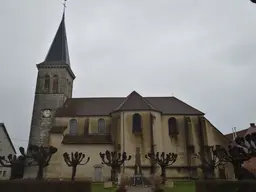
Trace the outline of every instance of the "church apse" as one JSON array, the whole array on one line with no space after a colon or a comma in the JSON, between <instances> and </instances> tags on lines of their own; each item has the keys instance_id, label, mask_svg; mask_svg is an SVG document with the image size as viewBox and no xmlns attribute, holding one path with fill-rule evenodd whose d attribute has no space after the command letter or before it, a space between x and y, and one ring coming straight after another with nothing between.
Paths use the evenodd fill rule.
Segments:
<instances>
[{"instance_id":1,"label":"church apse","mask_svg":"<svg viewBox=\"0 0 256 192\"><path fill-rule=\"evenodd\" d=\"M150 112L148 111L137 111L131 112L133 111L129 112L124 112L124 142L124 150L135 157L135 152L138 147L140 148L140 152L142 157L144 157L148 152L150 152L151 147L150 128ZM141 160L142 166L145 164L149 165L147 161L142 158ZM130 161L128 166L133 166L134 162Z\"/></svg>"}]
</instances>

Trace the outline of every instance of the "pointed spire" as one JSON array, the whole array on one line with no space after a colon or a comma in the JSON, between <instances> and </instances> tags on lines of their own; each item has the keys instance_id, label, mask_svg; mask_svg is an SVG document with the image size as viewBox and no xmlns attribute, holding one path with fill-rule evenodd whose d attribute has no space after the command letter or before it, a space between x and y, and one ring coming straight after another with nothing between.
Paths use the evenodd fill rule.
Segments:
<instances>
[{"instance_id":1,"label":"pointed spire","mask_svg":"<svg viewBox=\"0 0 256 192\"><path fill-rule=\"evenodd\" d=\"M65 23L65 8L66 6L64 2L64 9L62 19L56 34L49 50L47 55L45 59L45 62L50 63L60 62L64 62L66 64L70 65L69 53L68 48L66 32Z\"/></svg>"}]
</instances>

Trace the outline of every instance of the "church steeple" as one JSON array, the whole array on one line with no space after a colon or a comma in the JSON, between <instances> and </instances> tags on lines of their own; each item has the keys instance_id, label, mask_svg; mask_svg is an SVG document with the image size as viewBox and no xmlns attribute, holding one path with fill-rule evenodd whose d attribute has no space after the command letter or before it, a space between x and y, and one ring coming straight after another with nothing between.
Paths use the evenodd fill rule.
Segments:
<instances>
[{"instance_id":1,"label":"church steeple","mask_svg":"<svg viewBox=\"0 0 256 192\"><path fill-rule=\"evenodd\" d=\"M47 55L44 62L49 63L60 63L60 62L64 64L70 65L70 61L68 47L66 32L65 21L65 8L64 10L61 22L58 29L53 41L51 45Z\"/></svg>"}]
</instances>

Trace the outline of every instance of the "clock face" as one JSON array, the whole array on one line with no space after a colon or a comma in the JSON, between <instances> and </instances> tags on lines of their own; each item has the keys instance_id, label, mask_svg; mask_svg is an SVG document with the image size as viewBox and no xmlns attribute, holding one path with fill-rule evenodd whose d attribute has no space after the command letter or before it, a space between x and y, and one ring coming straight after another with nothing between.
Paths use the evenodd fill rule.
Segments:
<instances>
[{"instance_id":1,"label":"clock face","mask_svg":"<svg viewBox=\"0 0 256 192\"><path fill-rule=\"evenodd\" d=\"M49 110L44 110L43 112L43 116L47 118L51 116L51 111Z\"/></svg>"}]
</instances>

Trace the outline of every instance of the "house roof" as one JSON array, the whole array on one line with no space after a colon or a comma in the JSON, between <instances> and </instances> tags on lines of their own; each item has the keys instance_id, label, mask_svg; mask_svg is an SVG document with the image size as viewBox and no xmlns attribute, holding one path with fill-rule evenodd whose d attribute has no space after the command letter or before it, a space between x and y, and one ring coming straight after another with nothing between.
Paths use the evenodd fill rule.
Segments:
<instances>
[{"instance_id":1,"label":"house roof","mask_svg":"<svg viewBox=\"0 0 256 192\"><path fill-rule=\"evenodd\" d=\"M14 152L16 155L16 151L11 139L5 126L4 123L0 123L0 128L2 128L6 136L9 141Z\"/></svg>"},{"instance_id":2,"label":"house roof","mask_svg":"<svg viewBox=\"0 0 256 192\"><path fill-rule=\"evenodd\" d=\"M126 97L104 97L82 98L68 98L62 108L59 108L56 112L55 117L67 117L88 116L107 116L116 111L146 110L155 110L167 115L204 115L204 113L194 108L180 100L174 97L143 97L134 91Z\"/></svg>"},{"instance_id":3,"label":"house roof","mask_svg":"<svg viewBox=\"0 0 256 192\"><path fill-rule=\"evenodd\" d=\"M237 137L243 137L248 134L250 134L254 132L256 132L256 127L254 123L251 123L249 128L244 129L236 132ZM233 133L230 133L225 135L230 141L233 141L234 140L233 135Z\"/></svg>"}]
</instances>

